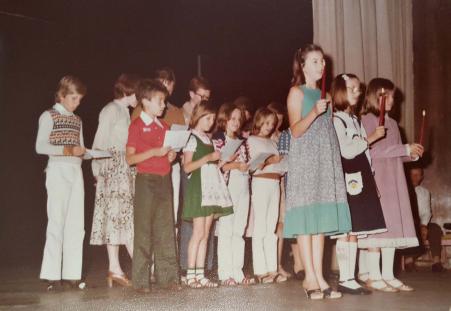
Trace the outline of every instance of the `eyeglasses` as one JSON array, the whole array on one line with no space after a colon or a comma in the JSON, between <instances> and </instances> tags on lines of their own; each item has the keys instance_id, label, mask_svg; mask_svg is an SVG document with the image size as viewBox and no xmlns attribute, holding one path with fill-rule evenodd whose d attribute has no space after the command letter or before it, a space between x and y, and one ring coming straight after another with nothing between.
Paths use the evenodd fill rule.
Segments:
<instances>
[{"instance_id":1,"label":"eyeglasses","mask_svg":"<svg viewBox=\"0 0 451 311\"><path fill-rule=\"evenodd\" d=\"M200 94L196 92L195 94L199 96L201 99L202 100L209 100L210 95L202 94Z\"/></svg>"},{"instance_id":2,"label":"eyeglasses","mask_svg":"<svg viewBox=\"0 0 451 311\"><path fill-rule=\"evenodd\" d=\"M361 91L359 87L347 87L347 89L351 91L353 93L360 93Z\"/></svg>"}]
</instances>

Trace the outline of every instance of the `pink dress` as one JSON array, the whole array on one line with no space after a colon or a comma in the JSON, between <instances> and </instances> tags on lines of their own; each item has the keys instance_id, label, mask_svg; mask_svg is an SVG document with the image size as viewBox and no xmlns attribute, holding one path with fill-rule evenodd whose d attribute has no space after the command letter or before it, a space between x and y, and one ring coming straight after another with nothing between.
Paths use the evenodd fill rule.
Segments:
<instances>
[{"instance_id":1,"label":"pink dress","mask_svg":"<svg viewBox=\"0 0 451 311\"><path fill-rule=\"evenodd\" d=\"M393 119L386 115L385 119L386 137L376 142L371 146L370 153L372 161L372 167L375 173L375 181L380 194L380 199L387 228L387 232L372 235L367 238L360 239L358 243L360 248L374 247L385 247L406 248L418 246L418 241L415 230L406 180L403 163L405 161L411 161L408 151L407 145L402 143L400 134L397 122ZM367 133L372 134L378 125L378 117L371 113L362 116L362 123Z\"/></svg>"}]
</instances>

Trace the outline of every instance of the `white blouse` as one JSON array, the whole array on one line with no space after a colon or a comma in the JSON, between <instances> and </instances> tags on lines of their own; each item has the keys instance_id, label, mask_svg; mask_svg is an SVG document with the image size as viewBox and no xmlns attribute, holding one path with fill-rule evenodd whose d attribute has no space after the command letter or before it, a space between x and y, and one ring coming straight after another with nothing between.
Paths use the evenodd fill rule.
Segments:
<instances>
[{"instance_id":1,"label":"white blouse","mask_svg":"<svg viewBox=\"0 0 451 311\"><path fill-rule=\"evenodd\" d=\"M99 118L99 123L92 147L92 149L106 150L114 148L116 151L125 152L128 135L128 131L130 123L130 117L128 107L123 104L113 101L105 106L100 113ZM96 160L92 161L93 176L97 176L103 160Z\"/></svg>"},{"instance_id":2,"label":"white blouse","mask_svg":"<svg viewBox=\"0 0 451 311\"><path fill-rule=\"evenodd\" d=\"M262 153L271 153L275 155L280 155L278 150L277 145L273 140L269 138L265 138L252 135L247 139L247 143L249 148L249 155L250 161L257 156ZM285 161L282 160L281 162L265 166L262 170L258 169L254 172L254 175L265 173L277 173L282 174L286 172L287 170Z\"/></svg>"},{"instance_id":3,"label":"white blouse","mask_svg":"<svg viewBox=\"0 0 451 311\"><path fill-rule=\"evenodd\" d=\"M341 154L345 159L354 159L358 155L364 152L368 159L369 163L371 163L367 139L367 135L365 130L360 124L356 116L352 116L348 113L341 111L336 112L333 120L334 124L339 143ZM343 121L346 123L346 127L344 126Z\"/></svg>"}]
</instances>

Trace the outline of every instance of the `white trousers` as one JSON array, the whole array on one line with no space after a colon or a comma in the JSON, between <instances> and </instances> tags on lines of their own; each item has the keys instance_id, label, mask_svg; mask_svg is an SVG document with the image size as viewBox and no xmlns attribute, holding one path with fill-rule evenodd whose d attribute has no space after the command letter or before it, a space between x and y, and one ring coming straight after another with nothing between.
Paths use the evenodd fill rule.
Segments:
<instances>
[{"instance_id":1,"label":"white trousers","mask_svg":"<svg viewBox=\"0 0 451 311\"><path fill-rule=\"evenodd\" d=\"M243 271L245 243L243 237L248 218L249 208L249 177L240 173L234 172L230 177L228 187L233 204L234 213L227 216L220 217L218 223L218 275L220 280L225 280L232 278L238 282L242 281L244 277Z\"/></svg>"},{"instance_id":2,"label":"white trousers","mask_svg":"<svg viewBox=\"0 0 451 311\"><path fill-rule=\"evenodd\" d=\"M255 275L263 275L267 273L277 271L277 244L278 238L275 232L278 219L280 195L280 185L279 180L263 178L256 178L254 177L252 181L252 195L251 202L254 213L254 227L252 237L253 267Z\"/></svg>"},{"instance_id":3,"label":"white trousers","mask_svg":"<svg viewBox=\"0 0 451 311\"><path fill-rule=\"evenodd\" d=\"M181 167L179 163L175 162L172 166L172 170L171 175L173 190L173 199L174 219L174 223L177 224L177 220L179 204L180 190L180 181L181 183L180 176L180 171Z\"/></svg>"},{"instance_id":4,"label":"white trousers","mask_svg":"<svg viewBox=\"0 0 451 311\"><path fill-rule=\"evenodd\" d=\"M80 165L64 163L49 163L46 172L46 187L48 196L47 207L48 222L46 234L46 239L40 276L41 279L50 280L80 280L81 278L84 231L84 187L82 171Z\"/></svg>"}]
</instances>

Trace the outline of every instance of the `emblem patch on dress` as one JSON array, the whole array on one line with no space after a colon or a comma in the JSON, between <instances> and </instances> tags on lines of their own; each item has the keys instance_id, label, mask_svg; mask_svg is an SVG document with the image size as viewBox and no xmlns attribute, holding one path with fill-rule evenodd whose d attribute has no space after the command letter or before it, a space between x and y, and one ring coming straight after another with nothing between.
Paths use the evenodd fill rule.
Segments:
<instances>
[{"instance_id":1,"label":"emblem patch on dress","mask_svg":"<svg viewBox=\"0 0 451 311\"><path fill-rule=\"evenodd\" d=\"M361 172L358 172L354 173L350 173L352 174L345 173L345 177L347 192L351 195L357 195L361 193L363 188L363 185Z\"/></svg>"},{"instance_id":2,"label":"emblem patch on dress","mask_svg":"<svg viewBox=\"0 0 451 311\"><path fill-rule=\"evenodd\" d=\"M151 128L149 127L144 127L143 130L143 132L150 132L151 130Z\"/></svg>"}]
</instances>

